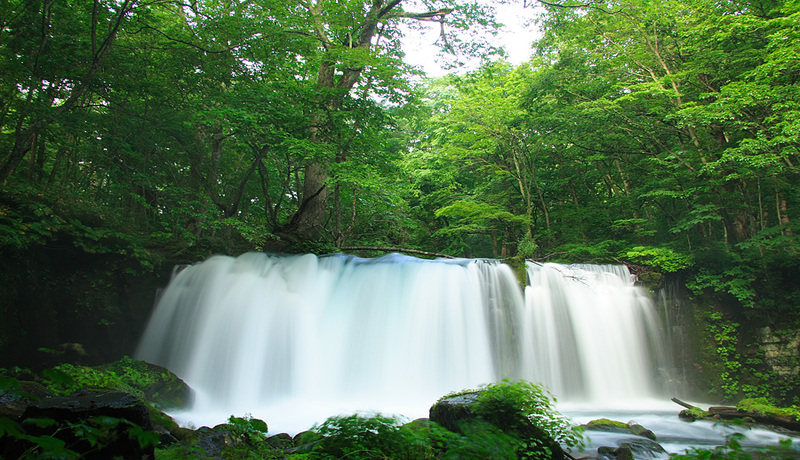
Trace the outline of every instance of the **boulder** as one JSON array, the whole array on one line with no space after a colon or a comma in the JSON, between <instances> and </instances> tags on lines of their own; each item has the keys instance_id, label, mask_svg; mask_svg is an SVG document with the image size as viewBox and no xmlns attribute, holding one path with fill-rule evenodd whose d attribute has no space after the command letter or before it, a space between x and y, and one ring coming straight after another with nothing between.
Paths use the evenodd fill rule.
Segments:
<instances>
[{"instance_id":1,"label":"boulder","mask_svg":"<svg viewBox=\"0 0 800 460\"><path fill-rule=\"evenodd\" d=\"M0 416L4 416L16 420L20 418L24 412L26 408L31 402L40 400L53 395L47 388L38 382L30 381L17 381L15 385L8 390L0 395Z\"/></svg>"},{"instance_id":2,"label":"boulder","mask_svg":"<svg viewBox=\"0 0 800 460\"><path fill-rule=\"evenodd\" d=\"M589 422L583 426L586 430L590 430L608 432L613 432L625 434L631 434L649 439L656 442L656 436L654 432L632 421L626 424L626 423L608 419L597 419Z\"/></svg>"},{"instance_id":3,"label":"boulder","mask_svg":"<svg viewBox=\"0 0 800 460\"><path fill-rule=\"evenodd\" d=\"M447 397L439 401L430 408L429 413L429 419L452 431L457 432L461 431L459 425L467 421L474 420L477 416L473 409L480 392L475 391L455 395Z\"/></svg>"},{"instance_id":4,"label":"boulder","mask_svg":"<svg viewBox=\"0 0 800 460\"><path fill-rule=\"evenodd\" d=\"M623 445L619 447L615 447L603 446L598 448L597 460L634 460L634 455L629 445Z\"/></svg>"},{"instance_id":5,"label":"boulder","mask_svg":"<svg viewBox=\"0 0 800 460\"><path fill-rule=\"evenodd\" d=\"M85 391L66 396L50 397L28 405L20 419L27 435L42 437L40 442L47 441L46 446L40 443L38 448L45 450L49 448L66 449L77 453L83 459L97 459L120 458L126 460L142 460L154 458L154 445L157 441L146 405L140 400L127 393L115 392ZM16 448L28 448L37 446L21 446L18 442ZM51 443L52 438L61 441Z\"/></svg>"},{"instance_id":6,"label":"boulder","mask_svg":"<svg viewBox=\"0 0 800 460\"><path fill-rule=\"evenodd\" d=\"M193 390L181 379L171 371L161 366L147 362L124 357L115 362L97 367L98 370L112 373L123 383L142 393L143 398L162 410L178 409L190 406L194 398Z\"/></svg>"},{"instance_id":7,"label":"boulder","mask_svg":"<svg viewBox=\"0 0 800 460\"><path fill-rule=\"evenodd\" d=\"M641 425L631 422L627 424L628 429L634 434L638 436L644 437L653 441L657 440L654 432L646 428Z\"/></svg>"},{"instance_id":8,"label":"boulder","mask_svg":"<svg viewBox=\"0 0 800 460\"><path fill-rule=\"evenodd\" d=\"M512 406L510 402L502 407L498 406L496 402L488 407L480 398L485 390L475 390L444 397L431 407L429 414L430 420L437 423L446 428L457 433L474 435L474 430L465 430L465 427L480 427L482 423L487 423L501 432L521 440L523 446L540 446L550 451L550 459L559 460L565 458L565 453L561 446L544 431L536 425L534 421L523 414L520 408Z\"/></svg>"}]
</instances>

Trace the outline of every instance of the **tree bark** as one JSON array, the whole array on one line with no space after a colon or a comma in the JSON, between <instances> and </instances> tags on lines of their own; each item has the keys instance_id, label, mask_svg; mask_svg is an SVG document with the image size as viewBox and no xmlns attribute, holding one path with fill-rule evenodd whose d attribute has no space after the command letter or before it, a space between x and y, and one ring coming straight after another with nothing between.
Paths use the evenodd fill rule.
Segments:
<instances>
[{"instance_id":1,"label":"tree bark","mask_svg":"<svg viewBox=\"0 0 800 460\"><path fill-rule=\"evenodd\" d=\"M330 193L327 183L330 171L330 161L323 158L314 158L305 167L300 205L288 224L276 233L280 236L293 242L318 240L322 238L328 212L328 201ZM325 23L322 1L314 2L307 0L299 3L310 13L316 38L326 53L342 47L369 50L373 45L373 39L378 31L379 24L387 19L401 17L423 20L429 20L449 14L451 10L440 10L421 13L410 13L397 10L402 0L375 0L369 3L369 8L359 23L354 25L346 43L338 45L329 35L329 29ZM318 104L318 111L312 115L309 130L309 139L316 144L323 145L327 143L326 130L332 127L328 114L341 109L344 99L358 81L363 71L363 67L349 67L337 68L334 59L322 60L317 75L317 86L320 97Z\"/></svg>"}]
</instances>

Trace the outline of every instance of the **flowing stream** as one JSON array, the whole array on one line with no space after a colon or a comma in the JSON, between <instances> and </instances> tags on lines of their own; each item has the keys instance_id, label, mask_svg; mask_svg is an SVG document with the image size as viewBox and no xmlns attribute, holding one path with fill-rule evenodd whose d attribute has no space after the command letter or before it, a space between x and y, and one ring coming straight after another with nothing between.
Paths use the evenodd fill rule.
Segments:
<instances>
[{"instance_id":1,"label":"flowing stream","mask_svg":"<svg viewBox=\"0 0 800 460\"><path fill-rule=\"evenodd\" d=\"M197 391L193 409L174 415L180 422L196 426L221 424L231 415L249 415L266 420L272 433L302 431L330 416L357 411L379 411L413 418L425 417L432 403L447 393L509 378L528 380L546 385L559 399L559 408L580 420L588 410L600 413L611 410L677 414L680 408L668 402L671 389L669 346L654 304L624 266L570 266L528 263L528 284L523 293L511 268L494 260L425 260L393 254L372 260L343 255L319 256L312 255L284 256L250 253L237 257L216 256L178 271L161 295L137 353L138 358L170 368Z\"/></svg>"}]
</instances>

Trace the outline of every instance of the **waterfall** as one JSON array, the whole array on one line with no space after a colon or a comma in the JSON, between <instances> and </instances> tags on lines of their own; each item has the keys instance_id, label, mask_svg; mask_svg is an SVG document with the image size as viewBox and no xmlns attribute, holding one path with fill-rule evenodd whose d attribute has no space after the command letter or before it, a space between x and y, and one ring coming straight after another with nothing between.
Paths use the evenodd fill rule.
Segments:
<instances>
[{"instance_id":1,"label":"waterfall","mask_svg":"<svg viewBox=\"0 0 800 460\"><path fill-rule=\"evenodd\" d=\"M220 423L230 415L253 414L284 430L302 429L331 415L354 410L373 410L423 417L432 403L445 394L510 377L544 383L562 399L591 402L653 397L659 390L653 371L666 359L655 308L625 267L528 264L529 284L523 294L510 267L494 260L423 260L394 254L371 260L342 255L277 256L250 252L237 258L216 256L178 272L160 297L136 356L171 369L197 391L197 402L183 420Z\"/></svg>"},{"instance_id":2,"label":"waterfall","mask_svg":"<svg viewBox=\"0 0 800 460\"><path fill-rule=\"evenodd\" d=\"M644 290L634 285L634 278L625 266L593 266L587 265L529 264L527 270L529 281L525 291L525 319L523 376L543 383L556 394L568 401L588 403L607 401L617 405L625 402L636 403L656 396L661 389L658 383L659 373L669 362L668 350L656 308Z\"/></svg>"}]
</instances>

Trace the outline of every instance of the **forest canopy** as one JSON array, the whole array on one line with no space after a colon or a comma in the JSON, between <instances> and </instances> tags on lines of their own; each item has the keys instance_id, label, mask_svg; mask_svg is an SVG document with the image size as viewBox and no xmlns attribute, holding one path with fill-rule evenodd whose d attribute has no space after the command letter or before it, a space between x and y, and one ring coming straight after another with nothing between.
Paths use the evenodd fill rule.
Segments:
<instances>
[{"instance_id":1,"label":"forest canopy","mask_svg":"<svg viewBox=\"0 0 800 460\"><path fill-rule=\"evenodd\" d=\"M683 273L697 290L717 291L743 309L794 312L798 249L795 230L800 160L800 4L795 1L682 1L538 2L528 10L542 31L527 62L512 66L487 39L498 29L491 3L463 0L346 2L264 0L177 2L122 0L10 0L0 9L0 249L14 253L61 240L90 253L125 255L148 267L164 262L199 260L212 253L255 250L329 252L359 247L403 248L467 257L520 257L577 262L622 262L662 273ZM485 60L480 69L427 80L403 61L402 43L421 23L438 27L441 53Z\"/></svg>"}]
</instances>

